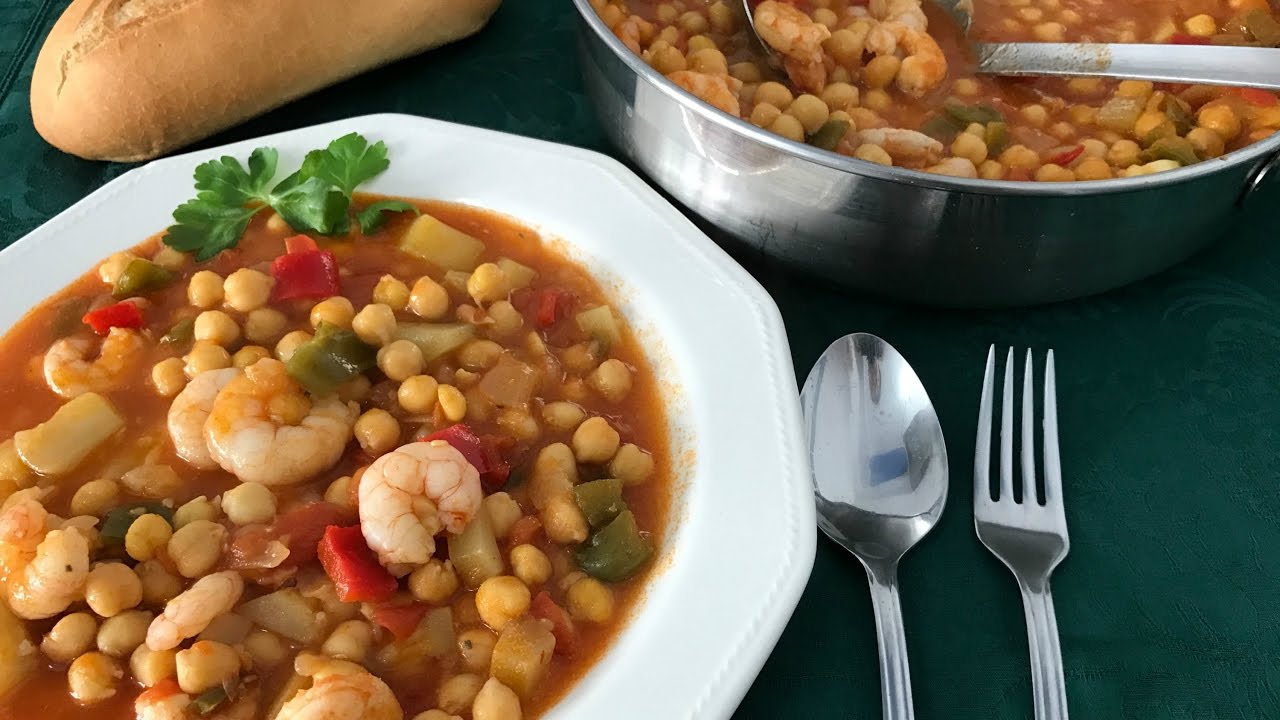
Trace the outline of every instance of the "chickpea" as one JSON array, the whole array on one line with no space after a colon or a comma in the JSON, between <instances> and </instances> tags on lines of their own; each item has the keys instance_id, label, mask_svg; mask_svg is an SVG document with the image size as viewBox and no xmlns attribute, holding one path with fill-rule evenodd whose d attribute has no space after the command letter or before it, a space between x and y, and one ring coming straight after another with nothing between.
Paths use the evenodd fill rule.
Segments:
<instances>
[{"instance_id":1,"label":"chickpea","mask_svg":"<svg viewBox=\"0 0 1280 720\"><path fill-rule=\"evenodd\" d=\"M414 414L425 414L430 413L436 404L439 384L435 379L428 375L415 375L404 380L397 390L397 399L402 408L407 412Z\"/></svg>"},{"instance_id":2,"label":"chickpea","mask_svg":"<svg viewBox=\"0 0 1280 720\"><path fill-rule=\"evenodd\" d=\"M1191 144L1195 151L1201 156L1207 158L1217 157L1223 154L1225 150L1225 144L1221 135L1211 129L1203 127L1197 127L1192 129L1187 133L1186 138Z\"/></svg>"},{"instance_id":3,"label":"chickpea","mask_svg":"<svg viewBox=\"0 0 1280 720\"><path fill-rule=\"evenodd\" d=\"M613 458L619 446L620 439L617 431L610 426L607 420L599 416L586 419L573 434L571 443L578 462L583 463L601 463L606 462Z\"/></svg>"},{"instance_id":4,"label":"chickpea","mask_svg":"<svg viewBox=\"0 0 1280 720\"><path fill-rule=\"evenodd\" d=\"M410 289L405 283L390 275L383 275L373 289L372 298L374 303L388 306L393 312L406 310L410 299Z\"/></svg>"},{"instance_id":5,"label":"chickpea","mask_svg":"<svg viewBox=\"0 0 1280 720\"><path fill-rule=\"evenodd\" d=\"M458 352L458 361L464 368L474 371L479 371L491 368L498 360L504 351L501 345L489 340L474 340L462 346Z\"/></svg>"},{"instance_id":6,"label":"chickpea","mask_svg":"<svg viewBox=\"0 0 1280 720\"><path fill-rule=\"evenodd\" d=\"M1048 163L1039 168L1036 172L1035 179L1041 182L1067 182L1076 180L1076 175L1072 170L1053 163Z\"/></svg>"},{"instance_id":7,"label":"chickpea","mask_svg":"<svg viewBox=\"0 0 1280 720\"><path fill-rule=\"evenodd\" d=\"M83 485L74 493L70 505L71 512L75 515L89 515L100 516L117 503L119 495L119 488L116 481L101 479L88 482Z\"/></svg>"},{"instance_id":8,"label":"chickpea","mask_svg":"<svg viewBox=\"0 0 1280 720\"><path fill-rule=\"evenodd\" d=\"M1241 130L1241 122L1229 105L1221 104L1212 104L1202 107L1197 117L1197 122L1200 127L1212 130L1219 134L1226 141L1230 141L1237 137Z\"/></svg>"},{"instance_id":9,"label":"chickpea","mask_svg":"<svg viewBox=\"0 0 1280 720\"><path fill-rule=\"evenodd\" d=\"M176 652L176 673L179 685L183 692L194 696L236 678L240 670L240 656L233 648L220 642L204 640L195 642L190 648Z\"/></svg>"},{"instance_id":10,"label":"chickpea","mask_svg":"<svg viewBox=\"0 0 1280 720\"><path fill-rule=\"evenodd\" d=\"M206 371L229 368L232 364L230 355L226 349L219 345L206 341L196 341L191 349L184 359L185 363L184 369L188 378L192 378Z\"/></svg>"},{"instance_id":11,"label":"chickpea","mask_svg":"<svg viewBox=\"0 0 1280 720\"><path fill-rule=\"evenodd\" d=\"M774 133L791 140L798 142L803 142L805 137L803 126L800 121L793 116L785 114L781 114L767 129Z\"/></svg>"},{"instance_id":12,"label":"chickpea","mask_svg":"<svg viewBox=\"0 0 1280 720\"><path fill-rule=\"evenodd\" d=\"M547 501L540 514L545 533L550 540L559 544L569 544L580 543L586 540L589 529L584 515L571 496L556 496Z\"/></svg>"},{"instance_id":13,"label":"chickpea","mask_svg":"<svg viewBox=\"0 0 1280 720\"><path fill-rule=\"evenodd\" d=\"M690 58L694 54L705 49L716 49L716 44L710 37L700 34L692 36L688 39L687 44L688 51Z\"/></svg>"},{"instance_id":14,"label":"chickpea","mask_svg":"<svg viewBox=\"0 0 1280 720\"><path fill-rule=\"evenodd\" d=\"M762 103L771 105L777 108L780 112L788 108L793 100L793 96L790 90L784 85L777 82L770 81L761 83L756 92L755 99L757 105Z\"/></svg>"},{"instance_id":15,"label":"chickpea","mask_svg":"<svg viewBox=\"0 0 1280 720\"><path fill-rule=\"evenodd\" d=\"M143 643L138 645L130 657L130 670L135 680L144 687L152 687L164 680L176 676L176 652L172 650L155 651L151 650Z\"/></svg>"},{"instance_id":16,"label":"chickpea","mask_svg":"<svg viewBox=\"0 0 1280 720\"><path fill-rule=\"evenodd\" d=\"M557 401L546 404L541 412L544 423L557 430L564 431L575 429L585 418L585 411L579 406L573 403L565 401Z\"/></svg>"},{"instance_id":17,"label":"chickpea","mask_svg":"<svg viewBox=\"0 0 1280 720\"><path fill-rule=\"evenodd\" d=\"M78 701L85 704L99 702L115 695L116 691L115 684L123 675L123 670L115 660L101 652L89 652L80 656L73 661L67 671L67 677L70 694Z\"/></svg>"},{"instance_id":18,"label":"chickpea","mask_svg":"<svg viewBox=\"0 0 1280 720\"><path fill-rule=\"evenodd\" d=\"M965 132L957 135L951 146L951 151L954 156L968 159L977 166L986 160L988 155L988 149L984 140L972 134Z\"/></svg>"},{"instance_id":19,"label":"chickpea","mask_svg":"<svg viewBox=\"0 0 1280 720\"><path fill-rule=\"evenodd\" d=\"M396 381L403 381L422 372L424 365L423 354L416 344L408 340L396 340L380 348L377 354L377 364L380 370L389 378Z\"/></svg>"},{"instance_id":20,"label":"chickpea","mask_svg":"<svg viewBox=\"0 0 1280 720\"><path fill-rule=\"evenodd\" d=\"M870 89L866 93L862 101L863 105L870 110L881 112L886 111L893 105L893 101L887 91L883 89Z\"/></svg>"},{"instance_id":21,"label":"chickpea","mask_svg":"<svg viewBox=\"0 0 1280 720\"><path fill-rule=\"evenodd\" d=\"M1039 22L1043 19L1044 13L1040 8L1032 7L1025 7L1019 9L1016 14L1022 20L1029 23L1035 23Z\"/></svg>"},{"instance_id":22,"label":"chickpea","mask_svg":"<svg viewBox=\"0 0 1280 720\"><path fill-rule=\"evenodd\" d=\"M694 11L688 11L681 15L677 22L680 28L690 35L706 33L709 28L709 23L706 17L701 14Z\"/></svg>"},{"instance_id":23,"label":"chickpea","mask_svg":"<svg viewBox=\"0 0 1280 720\"><path fill-rule=\"evenodd\" d=\"M1134 126L1133 133L1135 137L1144 138L1158 133L1157 137L1169 136L1175 134L1172 124L1162 112L1148 111L1139 116Z\"/></svg>"},{"instance_id":24,"label":"chickpea","mask_svg":"<svg viewBox=\"0 0 1280 720\"><path fill-rule=\"evenodd\" d=\"M612 591L598 580L588 577L583 577L572 584L567 591L567 601L569 612L574 618L596 623L603 623L609 620L613 613L614 601Z\"/></svg>"},{"instance_id":25,"label":"chickpea","mask_svg":"<svg viewBox=\"0 0 1280 720\"><path fill-rule=\"evenodd\" d=\"M964 96L976 96L980 91L980 86L977 81L971 78L959 78L953 84L953 90L956 94Z\"/></svg>"},{"instance_id":26,"label":"chickpea","mask_svg":"<svg viewBox=\"0 0 1280 720\"><path fill-rule=\"evenodd\" d=\"M798 119L801 123L806 133L816 132L829 118L829 109L826 103L817 96L810 94L802 94L793 101L787 112Z\"/></svg>"},{"instance_id":27,"label":"chickpea","mask_svg":"<svg viewBox=\"0 0 1280 720\"><path fill-rule=\"evenodd\" d=\"M448 292L444 287L429 277L423 276L415 282L409 300L409 309L422 318L430 320L437 320L443 318L448 311L450 302Z\"/></svg>"},{"instance_id":28,"label":"chickpea","mask_svg":"<svg viewBox=\"0 0 1280 720\"><path fill-rule=\"evenodd\" d=\"M536 547L529 544L523 544L512 549L510 553L510 563L513 574L526 585L532 587L544 584L549 580L552 573L551 563L546 554Z\"/></svg>"},{"instance_id":29,"label":"chickpea","mask_svg":"<svg viewBox=\"0 0 1280 720\"><path fill-rule=\"evenodd\" d=\"M660 48L652 49L649 54L649 64L664 75L676 72L687 70L687 61L685 55L676 48L668 44Z\"/></svg>"},{"instance_id":30,"label":"chickpea","mask_svg":"<svg viewBox=\"0 0 1280 720\"><path fill-rule=\"evenodd\" d=\"M472 706L472 720L522 720L522 715L519 697L515 692L495 678L490 677L484 684L478 693Z\"/></svg>"},{"instance_id":31,"label":"chickpea","mask_svg":"<svg viewBox=\"0 0 1280 720\"><path fill-rule=\"evenodd\" d=\"M224 282L225 303L234 310L244 313L261 308L268 303L274 284L274 279L270 276L258 271L247 268L241 268L230 274Z\"/></svg>"},{"instance_id":32,"label":"chickpea","mask_svg":"<svg viewBox=\"0 0 1280 720\"><path fill-rule=\"evenodd\" d=\"M496 636L490 631L484 628L472 628L461 633L458 637L458 647L463 669L484 675L488 675L493 649L496 643Z\"/></svg>"},{"instance_id":33,"label":"chickpea","mask_svg":"<svg viewBox=\"0 0 1280 720\"><path fill-rule=\"evenodd\" d=\"M130 610L118 614L105 620L98 631L96 639L98 650L113 657L122 658L129 656L144 642L153 614L147 611Z\"/></svg>"},{"instance_id":34,"label":"chickpea","mask_svg":"<svg viewBox=\"0 0 1280 720\"><path fill-rule=\"evenodd\" d=\"M278 360L287 363L300 346L312 340L311 334L301 330L296 330L286 334L280 339L275 348L275 355Z\"/></svg>"},{"instance_id":35,"label":"chickpea","mask_svg":"<svg viewBox=\"0 0 1280 720\"><path fill-rule=\"evenodd\" d=\"M1210 15L1204 14L1200 14L1187 19L1184 24L1187 33L1201 37L1209 37L1218 33L1218 22Z\"/></svg>"},{"instance_id":36,"label":"chickpea","mask_svg":"<svg viewBox=\"0 0 1280 720\"><path fill-rule=\"evenodd\" d=\"M1020 113L1027 122L1034 127L1042 127L1047 123L1048 117L1048 110L1042 105L1037 103L1033 103L1024 106L1020 109Z\"/></svg>"},{"instance_id":37,"label":"chickpea","mask_svg":"<svg viewBox=\"0 0 1280 720\"><path fill-rule=\"evenodd\" d=\"M730 76L739 80L745 84L760 83L763 79L763 75L758 65L753 62L747 61L731 64L728 69Z\"/></svg>"},{"instance_id":38,"label":"chickpea","mask_svg":"<svg viewBox=\"0 0 1280 720\"><path fill-rule=\"evenodd\" d=\"M277 509L277 499L273 492L265 486L256 482L244 482L229 490L223 495L222 508L229 520L236 525L245 525L253 523L265 523L274 519Z\"/></svg>"},{"instance_id":39,"label":"chickpea","mask_svg":"<svg viewBox=\"0 0 1280 720\"><path fill-rule=\"evenodd\" d=\"M893 163L891 156L882 147L872 144L862 144L857 147L854 152L854 157L867 161L887 166L891 166Z\"/></svg>"},{"instance_id":40,"label":"chickpea","mask_svg":"<svg viewBox=\"0 0 1280 720\"><path fill-rule=\"evenodd\" d=\"M366 306L354 316L351 322L351 327L360 339L371 346L380 347L391 342L394 336L397 326L397 322L393 310L387 304L375 303Z\"/></svg>"},{"instance_id":41,"label":"chickpea","mask_svg":"<svg viewBox=\"0 0 1280 720\"><path fill-rule=\"evenodd\" d=\"M652 456L634 444L628 443L621 446L609 465L610 475L623 481L624 484L629 486L642 484L652 475L655 465Z\"/></svg>"},{"instance_id":42,"label":"chickpea","mask_svg":"<svg viewBox=\"0 0 1280 720\"><path fill-rule=\"evenodd\" d=\"M372 455L379 456L388 452L396 446L400 437L400 427L398 421L388 412L378 408L374 408L367 411L360 416L355 423L354 434L362 449Z\"/></svg>"},{"instance_id":43,"label":"chickpea","mask_svg":"<svg viewBox=\"0 0 1280 720\"><path fill-rule=\"evenodd\" d=\"M1065 26L1058 22L1044 22L1034 26L1033 30L1033 34L1037 40L1044 42L1062 42L1065 38Z\"/></svg>"},{"instance_id":44,"label":"chickpea","mask_svg":"<svg viewBox=\"0 0 1280 720\"><path fill-rule=\"evenodd\" d=\"M57 664L68 664L92 648L94 644L98 629L97 620L88 612L75 612L63 616L47 633L41 643L40 647L45 656Z\"/></svg>"},{"instance_id":45,"label":"chickpea","mask_svg":"<svg viewBox=\"0 0 1280 720\"><path fill-rule=\"evenodd\" d=\"M241 334L240 327L227 313L219 310L206 310L196 317L194 323L194 338L199 341L204 341L225 347L236 343L239 339Z\"/></svg>"},{"instance_id":46,"label":"chickpea","mask_svg":"<svg viewBox=\"0 0 1280 720\"><path fill-rule=\"evenodd\" d=\"M245 369L255 364L259 361L271 356L271 352L262 346L254 345L249 345L242 348L232 355L232 366L238 369Z\"/></svg>"},{"instance_id":47,"label":"chickpea","mask_svg":"<svg viewBox=\"0 0 1280 720\"><path fill-rule=\"evenodd\" d=\"M224 293L224 282L222 277L216 273L206 270L195 272L189 281L187 291L188 300L192 306L203 309L214 308L223 301Z\"/></svg>"},{"instance_id":48,"label":"chickpea","mask_svg":"<svg viewBox=\"0 0 1280 720\"><path fill-rule=\"evenodd\" d=\"M159 515L147 513L137 518L128 528L125 538L125 549L129 556L138 561L144 561L153 559L161 548L166 547L172 534L172 529L167 521Z\"/></svg>"},{"instance_id":49,"label":"chickpea","mask_svg":"<svg viewBox=\"0 0 1280 720\"><path fill-rule=\"evenodd\" d=\"M457 388L448 384L439 384L437 392L437 401L448 420L452 422L458 422L466 416L467 408L467 400Z\"/></svg>"},{"instance_id":50,"label":"chickpea","mask_svg":"<svg viewBox=\"0 0 1280 720\"><path fill-rule=\"evenodd\" d=\"M859 101L859 92L858 88L846 82L833 82L825 87L820 97L832 113L858 106Z\"/></svg>"},{"instance_id":51,"label":"chickpea","mask_svg":"<svg viewBox=\"0 0 1280 720\"><path fill-rule=\"evenodd\" d=\"M1003 179L1005 170L1003 165L997 161L989 159L983 162L978 168L979 176L985 179Z\"/></svg>"},{"instance_id":52,"label":"chickpea","mask_svg":"<svg viewBox=\"0 0 1280 720\"><path fill-rule=\"evenodd\" d=\"M459 582L451 562L434 559L415 569L409 576L408 587L412 595L419 600L432 604L439 604L451 597L458 588Z\"/></svg>"},{"instance_id":53,"label":"chickpea","mask_svg":"<svg viewBox=\"0 0 1280 720\"><path fill-rule=\"evenodd\" d=\"M214 521L221 515L220 503L219 499L211 500L204 496L198 496L179 507L175 512L173 524L175 528L180 528L196 520Z\"/></svg>"},{"instance_id":54,"label":"chickpea","mask_svg":"<svg viewBox=\"0 0 1280 720\"><path fill-rule=\"evenodd\" d=\"M362 620L348 620L339 624L332 632L322 645L321 650L325 655L358 663L363 662L373 642L373 631L369 623Z\"/></svg>"},{"instance_id":55,"label":"chickpea","mask_svg":"<svg viewBox=\"0 0 1280 720\"><path fill-rule=\"evenodd\" d=\"M160 562L153 560L140 562L133 570L138 577L142 588L142 600L146 605L161 608L170 600L182 592L182 584L180 579L168 571Z\"/></svg>"},{"instance_id":56,"label":"chickpea","mask_svg":"<svg viewBox=\"0 0 1280 720\"><path fill-rule=\"evenodd\" d=\"M482 620L495 631L499 631L509 622L518 618L528 611L531 601L531 595L528 587L518 578L506 575L501 575L487 579L481 583L476 593L476 606Z\"/></svg>"},{"instance_id":57,"label":"chickpea","mask_svg":"<svg viewBox=\"0 0 1280 720\"><path fill-rule=\"evenodd\" d=\"M1138 144L1130 140L1124 139L1115 142L1110 148L1107 154L1106 158L1110 165L1119 168L1125 168L1133 165L1137 162L1141 149Z\"/></svg>"},{"instance_id":58,"label":"chickpea","mask_svg":"<svg viewBox=\"0 0 1280 720\"><path fill-rule=\"evenodd\" d=\"M488 327L490 336L503 337L510 336L522 327L524 321L523 317L508 300L500 300L491 304L487 310L490 318L494 323Z\"/></svg>"},{"instance_id":59,"label":"chickpea","mask_svg":"<svg viewBox=\"0 0 1280 720\"><path fill-rule=\"evenodd\" d=\"M414 716L411 720L463 720L460 716L451 714L437 708L424 711Z\"/></svg>"},{"instance_id":60,"label":"chickpea","mask_svg":"<svg viewBox=\"0 0 1280 720\"><path fill-rule=\"evenodd\" d=\"M632 388L632 376L631 371L627 365L618 359L609 359L600 364L587 378L587 383L603 397L610 402L619 402L625 398Z\"/></svg>"},{"instance_id":61,"label":"chickpea","mask_svg":"<svg viewBox=\"0 0 1280 720\"><path fill-rule=\"evenodd\" d=\"M172 467L166 464L145 464L126 471L119 482L131 493L138 496L157 499L171 497L180 491L182 485L182 481Z\"/></svg>"},{"instance_id":62,"label":"chickpea","mask_svg":"<svg viewBox=\"0 0 1280 720\"><path fill-rule=\"evenodd\" d=\"M863 70L863 78L868 88L875 89L885 89L892 83L898 74L901 66L901 60L893 55L882 55L874 58L866 64Z\"/></svg>"},{"instance_id":63,"label":"chickpea","mask_svg":"<svg viewBox=\"0 0 1280 720\"><path fill-rule=\"evenodd\" d=\"M1025 146L1020 144L1014 144L1005 149L999 157L999 161L1006 166L1012 168L1032 169L1038 167L1040 163L1039 156L1036 152Z\"/></svg>"},{"instance_id":64,"label":"chickpea","mask_svg":"<svg viewBox=\"0 0 1280 720\"><path fill-rule=\"evenodd\" d=\"M279 310L264 307L250 311L246 316L244 328L244 336L251 342L263 345L273 344L282 336L288 323L287 317Z\"/></svg>"},{"instance_id":65,"label":"chickpea","mask_svg":"<svg viewBox=\"0 0 1280 720\"><path fill-rule=\"evenodd\" d=\"M1113 177L1113 173L1109 164L1104 159L1096 157L1089 157L1081 161L1075 168L1076 178L1081 181L1109 179Z\"/></svg>"},{"instance_id":66,"label":"chickpea","mask_svg":"<svg viewBox=\"0 0 1280 720\"><path fill-rule=\"evenodd\" d=\"M184 389L187 379L184 370L184 362L179 358L169 358L154 364L151 374L151 382L158 395L165 398L172 398Z\"/></svg>"},{"instance_id":67,"label":"chickpea","mask_svg":"<svg viewBox=\"0 0 1280 720\"><path fill-rule=\"evenodd\" d=\"M688 54L688 68L692 71L720 75L728 74L729 69L727 60L722 52L714 47L707 47Z\"/></svg>"},{"instance_id":68,"label":"chickpea","mask_svg":"<svg viewBox=\"0 0 1280 720\"><path fill-rule=\"evenodd\" d=\"M496 492L484 498L483 505L489 516L495 536L500 539L505 538L513 524L524 514L518 503L507 492Z\"/></svg>"},{"instance_id":69,"label":"chickpea","mask_svg":"<svg viewBox=\"0 0 1280 720\"><path fill-rule=\"evenodd\" d=\"M142 594L141 582L138 577L128 566L118 562L108 562L96 565L90 570L85 583L85 599L91 610L103 618L109 618L125 610L135 607L141 602Z\"/></svg>"},{"instance_id":70,"label":"chickpea","mask_svg":"<svg viewBox=\"0 0 1280 720\"><path fill-rule=\"evenodd\" d=\"M355 310L350 300L342 296L332 296L317 303L312 307L309 317L309 321L313 328L318 328L323 322L344 329L351 329L353 320L355 316Z\"/></svg>"},{"instance_id":71,"label":"chickpea","mask_svg":"<svg viewBox=\"0 0 1280 720\"><path fill-rule=\"evenodd\" d=\"M484 305L498 300L505 299L510 291L510 281L505 271L499 266L493 263L483 263L474 270L468 279L466 285L467 292L478 305Z\"/></svg>"},{"instance_id":72,"label":"chickpea","mask_svg":"<svg viewBox=\"0 0 1280 720\"><path fill-rule=\"evenodd\" d=\"M226 530L222 525L206 520L195 520L179 528L172 536L167 549L169 557L180 574L187 578L197 578L209 572L216 564L221 556L226 535Z\"/></svg>"},{"instance_id":73,"label":"chickpea","mask_svg":"<svg viewBox=\"0 0 1280 720\"><path fill-rule=\"evenodd\" d=\"M255 667L273 668L285 660L289 650L276 635L264 629L257 629L252 631L244 641L244 648L252 660Z\"/></svg>"},{"instance_id":74,"label":"chickpea","mask_svg":"<svg viewBox=\"0 0 1280 720\"><path fill-rule=\"evenodd\" d=\"M484 683L484 679L477 675L462 673L449 678L442 683L438 691L437 700L438 707L445 712L457 714L469 710Z\"/></svg>"}]
</instances>

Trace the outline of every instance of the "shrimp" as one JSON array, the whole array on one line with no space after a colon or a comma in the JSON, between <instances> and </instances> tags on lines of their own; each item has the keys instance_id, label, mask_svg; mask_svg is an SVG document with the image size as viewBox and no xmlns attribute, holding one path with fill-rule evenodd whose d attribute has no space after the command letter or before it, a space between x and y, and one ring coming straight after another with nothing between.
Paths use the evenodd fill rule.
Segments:
<instances>
[{"instance_id":1,"label":"shrimp","mask_svg":"<svg viewBox=\"0 0 1280 720\"><path fill-rule=\"evenodd\" d=\"M133 330L122 328L112 328L102 343L98 357L92 361L85 360L93 348L93 343L90 339L81 337L64 338L57 341L46 352L43 363L44 377L50 388L61 397L70 399L91 391L101 392L113 389L123 382L126 374L144 350L144 342L141 336Z\"/></svg>"},{"instance_id":2,"label":"shrimp","mask_svg":"<svg viewBox=\"0 0 1280 720\"><path fill-rule=\"evenodd\" d=\"M459 451L445 441L409 443L377 459L362 475L358 490L359 510L362 532L371 549L376 552L381 563L394 573L407 574L406 565L421 565L431 559L435 548L434 536L443 528L454 534L462 532L481 508L483 494L478 471Z\"/></svg>"},{"instance_id":3,"label":"shrimp","mask_svg":"<svg viewBox=\"0 0 1280 720\"><path fill-rule=\"evenodd\" d=\"M919 0L870 0L868 8L872 17L887 23L897 23L919 31L926 31L928 22Z\"/></svg>"},{"instance_id":4,"label":"shrimp","mask_svg":"<svg viewBox=\"0 0 1280 720\"><path fill-rule=\"evenodd\" d=\"M205 426L205 437L211 455L223 469L235 475L243 482L257 482L267 485L286 485L303 481L333 466L341 457L351 437L358 410L357 404L344 402L332 396L308 399L299 384L289 376L284 363L266 357L243 371L243 375L230 380L217 395Z\"/></svg>"},{"instance_id":5,"label":"shrimp","mask_svg":"<svg viewBox=\"0 0 1280 720\"><path fill-rule=\"evenodd\" d=\"M613 31L632 52L638 55L642 54L641 41L641 28L637 21L638 17L632 16L618 25Z\"/></svg>"},{"instance_id":6,"label":"shrimp","mask_svg":"<svg viewBox=\"0 0 1280 720\"><path fill-rule=\"evenodd\" d=\"M756 7L754 14L754 26L761 39L771 48L783 56L785 68L792 82L805 91L817 94L824 89L827 73L822 45L831 35L830 30L794 6L775 0L765 0Z\"/></svg>"},{"instance_id":7,"label":"shrimp","mask_svg":"<svg viewBox=\"0 0 1280 720\"><path fill-rule=\"evenodd\" d=\"M896 160L922 161L928 164L936 163L943 150L942 142L917 131L897 128L869 128L858 132L857 144L870 144L879 146Z\"/></svg>"},{"instance_id":8,"label":"shrimp","mask_svg":"<svg viewBox=\"0 0 1280 720\"><path fill-rule=\"evenodd\" d=\"M196 720L200 717L204 720L250 720L257 714L258 691L256 687L246 692L233 702L224 707L220 705L215 712L201 716L189 708L192 698L181 690L176 679L166 678L142 693L136 699L134 705L136 720Z\"/></svg>"},{"instance_id":9,"label":"shrimp","mask_svg":"<svg viewBox=\"0 0 1280 720\"><path fill-rule=\"evenodd\" d=\"M867 37L866 48L879 56L896 54L900 50L905 54L895 79L897 87L904 92L915 97L920 97L938 85L946 77L948 65L945 55L934 39L925 32L898 22L883 22L872 28Z\"/></svg>"},{"instance_id":10,"label":"shrimp","mask_svg":"<svg viewBox=\"0 0 1280 720\"><path fill-rule=\"evenodd\" d=\"M177 454L189 464L198 469L209 470L218 468L218 464L212 457L205 436L205 426L218 393L232 380L241 375L241 370L234 368L207 371L196 376L172 401L168 415L168 431Z\"/></svg>"},{"instance_id":11,"label":"shrimp","mask_svg":"<svg viewBox=\"0 0 1280 720\"><path fill-rule=\"evenodd\" d=\"M974 178L978 177L977 169L970 159L958 157L943 158L938 164L925 168L926 172L957 177Z\"/></svg>"},{"instance_id":12,"label":"shrimp","mask_svg":"<svg viewBox=\"0 0 1280 720\"><path fill-rule=\"evenodd\" d=\"M50 529L52 518L39 501L27 498L12 504L0 514L0 547L7 599L13 612L24 619L43 619L56 615L81 598L89 567L89 543L74 523L62 529Z\"/></svg>"},{"instance_id":13,"label":"shrimp","mask_svg":"<svg viewBox=\"0 0 1280 720\"><path fill-rule=\"evenodd\" d=\"M284 703L274 720L403 720L403 711L395 696L386 684L359 665L341 660L333 660L308 653L300 653L295 661L295 673L304 676L310 676L313 681L311 687L300 691Z\"/></svg>"},{"instance_id":14,"label":"shrimp","mask_svg":"<svg viewBox=\"0 0 1280 720\"><path fill-rule=\"evenodd\" d=\"M694 71L682 70L671 73L668 78L682 88L716 108L735 116L739 115L741 107L738 95L742 85L741 81L728 75L710 74Z\"/></svg>"},{"instance_id":15,"label":"shrimp","mask_svg":"<svg viewBox=\"0 0 1280 720\"><path fill-rule=\"evenodd\" d=\"M175 648L185 639L199 634L216 618L230 611L242 595L244 585L243 578L235 571L223 571L202 577L189 588L168 602L162 614L152 621L147 631L146 644L153 652Z\"/></svg>"}]
</instances>

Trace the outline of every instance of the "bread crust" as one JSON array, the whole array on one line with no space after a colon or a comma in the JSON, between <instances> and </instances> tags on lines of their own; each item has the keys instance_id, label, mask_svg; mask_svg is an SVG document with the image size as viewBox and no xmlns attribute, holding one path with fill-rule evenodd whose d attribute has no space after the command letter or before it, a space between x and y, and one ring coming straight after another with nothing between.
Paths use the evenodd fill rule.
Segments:
<instances>
[{"instance_id":1,"label":"bread crust","mask_svg":"<svg viewBox=\"0 0 1280 720\"><path fill-rule=\"evenodd\" d=\"M51 145L87 159L138 161L156 157L361 72L470 35L483 28L501 0L74 0L55 24L39 54L32 75L31 108L35 128Z\"/></svg>"}]
</instances>

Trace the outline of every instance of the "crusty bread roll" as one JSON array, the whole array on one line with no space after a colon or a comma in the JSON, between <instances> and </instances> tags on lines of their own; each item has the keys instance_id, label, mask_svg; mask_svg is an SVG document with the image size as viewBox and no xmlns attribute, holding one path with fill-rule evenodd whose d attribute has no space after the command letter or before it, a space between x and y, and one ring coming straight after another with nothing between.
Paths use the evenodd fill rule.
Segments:
<instances>
[{"instance_id":1,"label":"crusty bread roll","mask_svg":"<svg viewBox=\"0 0 1280 720\"><path fill-rule=\"evenodd\" d=\"M37 60L32 78L31 107L35 127L47 141L65 151L85 158L125 161L146 160L202 138L306 94L369 69L469 35L483 27L501 0L74 0L51 30Z\"/></svg>"}]
</instances>

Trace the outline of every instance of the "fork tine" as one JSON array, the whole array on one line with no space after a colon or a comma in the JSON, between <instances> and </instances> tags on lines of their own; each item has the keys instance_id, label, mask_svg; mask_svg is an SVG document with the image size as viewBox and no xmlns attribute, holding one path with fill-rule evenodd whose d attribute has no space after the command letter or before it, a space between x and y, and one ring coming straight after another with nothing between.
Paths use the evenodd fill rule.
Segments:
<instances>
[{"instance_id":1,"label":"fork tine","mask_svg":"<svg viewBox=\"0 0 1280 720\"><path fill-rule=\"evenodd\" d=\"M1044 404L1043 441L1045 488L1045 504L1062 506L1062 483L1059 451L1054 354L1052 350L1048 350L1046 362L1043 404Z\"/></svg>"},{"instance_id":2,"label":"fork tine","mask_svg":"<svg viewBox=\"0 0 1280 720\"><path fill-rule=\"evenodd\" d=\"M1008 352L1005 366L1000 439L1000 493L997 500L1004 501L1016 501L1013 493L1012 438L1013 390L1013 373L1014 351L1012 346Z\"/></svg>"},{"instance_id":3,"label":"fork tine","mask_svg":"<svg viewBox=\"0 0 1280 720\"><path fill-rule=\"evenodd\" d=\"M975 447L974 480L974 505L991 504L990 476L990 445L992 417L992 389L994 373L994 359L995 345L989 348L985 370L980 406Z\"/></svg>"},{"instance_id":4,"label":"fork tine","mask_svg":"<svg viewBox=\"0 0 1280 720\"><path fill-rule=\"evenodd\" d=\"M1021 421L1021 445L1020 449L1021 461L1023 496L1023 502L1038 503L1037 497L1034 449L1034 418L1033 377L1034 367L1032 349L1027 349L1023 377Z\"/></svg>"}]
</instances>

